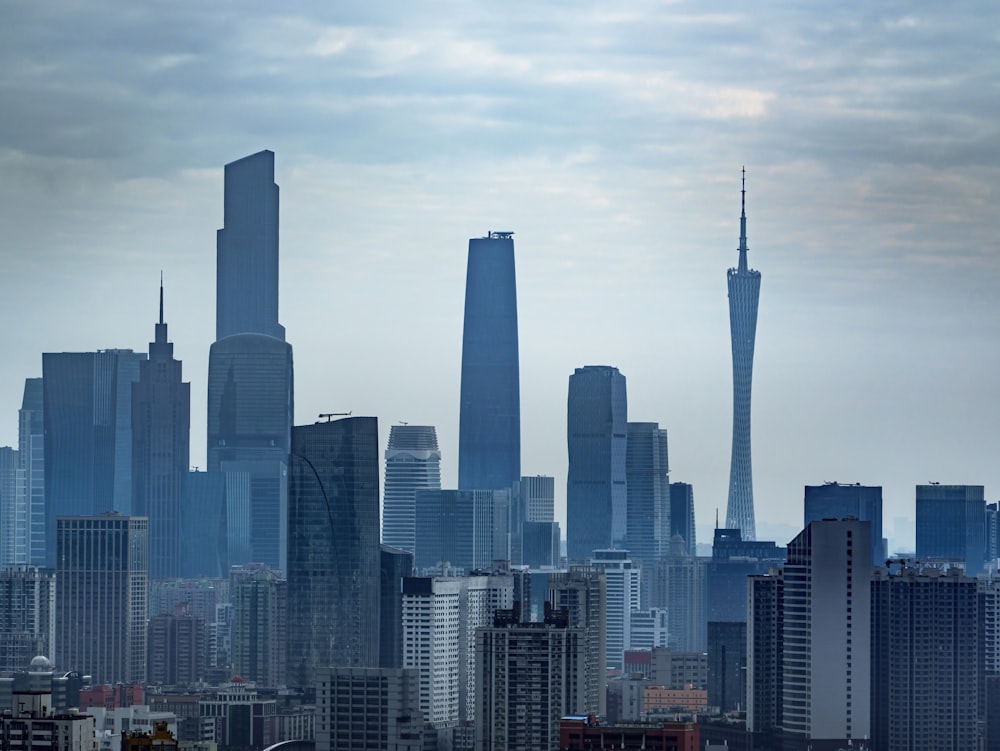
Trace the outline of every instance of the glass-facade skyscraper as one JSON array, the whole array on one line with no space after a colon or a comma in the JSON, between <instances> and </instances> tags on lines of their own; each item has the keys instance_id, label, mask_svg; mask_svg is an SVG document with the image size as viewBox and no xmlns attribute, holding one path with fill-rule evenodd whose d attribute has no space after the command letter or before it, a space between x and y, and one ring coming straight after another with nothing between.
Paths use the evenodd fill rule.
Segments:
<instances>
[{"instance_id":1,"label":"glass-facade skyscraper","mask_svg":"<svg viewBox=\"0 0 1000 751\"><path fill-rule=\"evenodd\" d=\"M434 426L400 424L391 426L385 457L385 479L382 524L382 543L409 552L414 552L415 516L415 491L427 489L436 490L441 489L440 470L441 455Z\"/></svg>"},{"instance_id":2,"label":"glass-facade skyscraper","mask_svg":"<svg viewBox=\"0 0 1000 751\"><path fill-rule=\"evenodd\" d=\"M938 558L964 562L966 573L972 577L982 572L986 553L986 506L983 485L953 485L929 484L916 486L916 554L918 558Z\"/></svg>"},{"instance_id":3,"label":"glass-facade skyscraper","mask_svg":"<svg viewBox=\"0 0 1000 751\"><path fill-rule=\"evenodd\" d=\"M880 566L885 564L887 556L882 536L882 486L863 486L859 484L843 484L832 482L819 486L804 486L804 527L813 521L851 517L871 523L871 565Z\"/></svg>"},{"instance_id":4,"label":"glass-facade skyscraper","mask_svg":"<svg viewBox=\"0 0 1000 751\"><path fill-rule=\"evenodd\" d=\"M628 422L627 428L626 470L627 488L627 524L626 545L633 559L639 559L648 565L668 553L671 534L670 519L671 502L670 495L667 431L655 423Z\"/></svg>"},{"instance_id":5,"label":"glass-facade skyscraper","mask_svg":"<svg viewBox=\"0 0 1000 751\"><path fill-rule=\"evenodd\" d=\"M208 399L208 469L226 474L227 540L229 566L255 561L285 571L287 554L287 457L294 411L292 349L284 340L284 329L278 321L278 187L274 181L274 153L265 150L228 164L225 168L224 224L217 237L217 339L210 351Z\"/></svg>"},{"instance_id":6,"label":"glass-facade skyscraper","mask_svg":"<svg viewBox=\"0 0 1000 751\"><path fill-rule=\"evenodd\" d=\"M520 478L520 423L518 342L514 247L511 232L490 232L487 237L469 239L461 376L458 490L468 490L509 488Z\"/></svg>"},{"instance_id":7,"label":"glass-facade skyscraper","mask_svg":"<svg viewBox=\"0 0 1000 751\"><path fill-rule=\"evenodd\" d=\"M173 344L167 340L167 327L163 315L163 288L161 282L160 293L159 321L155 327L154 341L149 344L149 359L140 363L140 378L132 386L132 448L133 513L148 517L149 531L148 571L150 579L156 580L176 578L180 575L182 540L182 497L189 465L190 403L190 384L182 382L182 363L173 357Z\"/></svg>"},{"instance_id":8,"label":"glass-facade skyscraper","mask_svg":"<svg viewBox=\"0 0 1000 751\"><path fill-rule=\"evenodd\" d=\"M627 488L626 465L627 443L627 412L626 379L616 368L608 366L588 366L576 369L569 379L567 432L569 461L567 484L567 556L572 561L588 561L594 551L624 545L627 531Z\"/></svg>"},{"instance_id":9,"label":"glass-facade skyscraper","mask_svg":"<svg viewBox=\"0 0 1000 751\"><path fill-rule=\"evenodd\" d=\"M289 467L289 493L288 624L289 638L288 679L291 686L302 687L313 686L318 670L325 667L375 667L379 665L380 634L379 452L377 418L355 417L293 428Z\"/></svg>"},{"instance_id":10,"label":"glass-facade skyscraper","mask_svg":"<svg viewBox=\"0 0 1000 751\"><path fill-rule=\"evenodd\" d=\"M741 227L738 266L727 271L733 369L733 429L730 480L725 527L740 529L744 540L755 540L755 525L751 457L751 394L753 362L761 273L748 267L745 202L745 176L742 194Z\"/></svg>"},{"instance_id":11,"label":"glass-facade skyscraper","mask_svg":"<svg viewBox=\"0 0 1000 751\"><path fill-rule=\"evenodd\" d=\"M33 565L44 565L46 556L45 479L43 385L41 378L27 378L25 382L22 404L19 413L18 456L24 475L24 507L26 516L25 523L27 534L25 542L26 563Z\"/></svg>"},{"instance_id":12,"label":"glass-facade skyscraper","mask_svg":"<svg viewBox=\"0 0 1000 751\"><path fill-rule=\"evenodd\" d=\"M43 403L46 515L47 565L54 568L56 517L96 514L111 510L126 514L131 513L132 481L132 383L139 379L139 363L146 359L146 354L124 349L82 353L43 353Z\"/></svg>"}]
</instances>

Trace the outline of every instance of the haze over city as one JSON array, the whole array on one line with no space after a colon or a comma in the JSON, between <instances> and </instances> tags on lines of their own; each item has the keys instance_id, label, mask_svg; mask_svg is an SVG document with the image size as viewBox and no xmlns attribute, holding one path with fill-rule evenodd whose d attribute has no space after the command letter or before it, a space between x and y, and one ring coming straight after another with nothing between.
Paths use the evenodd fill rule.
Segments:
<instances>
[{"instance_id":1,"label":"haze over city","mask_svg":"<svg viewBox=\"0 0 1000 751\"><path fill-rule=\"evenodd\" d=\"M76 4L8 3L0 29L0 224L6 229L0 295L6 324L0 382L0 443L14 445L24 377L41 376L41 353L119 347L145 351L157 316L159 273L164 272L170 339L192 385L192 465L204 464L207 359L214 332L216 230L222 227L222 164L262 149L274 150L281 197L280 319L295 350L296 424L330 411L379 416L382 444L395 421L437 425L445 487L455 487L466 240L497 230L515 231L520 352L522 473L556 475L556 519L565 514L567 378L577 366L613 364L628 378L629 420L658 422L669 430L671 479L693 483L700 529L726 514L732 399L725 269L736 264L741 170L746 165L749 261L762 275L754 373L753 460L758 537L786 542L801 526L802 485L834 480L883 486L890 550L913 544L912 531L894 530L893 517L912 516L915 483L984 484L989 501L1000 494L997 287L1000 271L995 222L1000 156L996 112L998 11L993 5L890 4L863 10L830 3L745 9L731 4L633 3L626 7L439 4L430 9L389 2L368 9L301 5L292 13L263 3L129 7L112 2Z\"/></svg>"}]
</instances>

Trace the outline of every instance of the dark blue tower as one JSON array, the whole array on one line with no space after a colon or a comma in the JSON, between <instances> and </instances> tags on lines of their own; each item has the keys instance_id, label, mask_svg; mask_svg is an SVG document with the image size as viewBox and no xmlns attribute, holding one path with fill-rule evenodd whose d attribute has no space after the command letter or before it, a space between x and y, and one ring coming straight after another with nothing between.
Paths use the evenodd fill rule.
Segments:
<instances>
[{"instance_id":1,"label":"dark blue tower","mask_svg":"<svg viewBox=\"0 0 1000 751\"><path fill-rule=\"evenodd\" d=\"M462 356L458 484L460 490L510 488L520 477L520 426L518 339L513 232L490 232L487 237L471 239L469 243Z\"/></svg>"},{"instance_id":2,"label":"dark blue tower","mask_svg":"<svg viewBox=\"0 0 1000 751\"><path fill-rule=\"evenodd\" d=\"M743 175L741 226L738 267L727 271L733 369L733 431L730 478L726 520L726 528L740 529L744 540L755 540L755 526L751 458L751 394L753 362L761 273L748 267L745 204L745 169Z\"/></svg>"}]
</instances>

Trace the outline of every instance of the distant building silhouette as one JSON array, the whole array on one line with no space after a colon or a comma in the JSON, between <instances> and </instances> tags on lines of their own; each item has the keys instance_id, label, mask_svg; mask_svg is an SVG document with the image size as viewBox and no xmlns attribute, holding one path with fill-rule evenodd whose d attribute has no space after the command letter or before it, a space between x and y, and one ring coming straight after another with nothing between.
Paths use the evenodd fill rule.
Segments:
<instances>
[{"instance_id":1,"label":"distant building silhouette","mask_svg":"<svg viewBox=\"0 0 1000 751\"><path fill-rule=\"evenodd\" d=\"M183 538L182 503L190 460L189 442L190 426L190 384L182 382L182 363L173 357L173 344L167 340L167 325L164 321L163 288L161 280L159 312L159 321L155 327L155 340L149 344L149 359L141 362L139 380L132 384L132 493L133 513L149 519L149 577L156 580L175 578L180 576Z\"/></svg>"},{"instance_id":2,"label":"distant building silhouette","mask_svg":"<svg viewBox=\"0 0 1000 751\"><path fill-rule=\"evenodd\" d=\"M289 552L288 572L289 684L303 688L314 684L317 670L322 666L371 667L379 666L379 609L380 583L378 426L374 417L355 417L293 428L289 467Z\"/></svg>"},{"instance_id":3,"label":"distant building silhouette","mask_svg":"<svg viewBox=\"0 0 1000 751\"><path fill-rule=\"evenodd\" d=\"M667 431L659 427L658 423L628 422L627 428L626 473L627 521L626 546L633 558L651 564L667 553L671 534L670 514L671 510Z\"/></svg>"},{"instance_id":4,"label":"distant building silhouette","mask_svg":"<svg viewBox=\"0 0 1000 751\"><path fill-rule=\"evenodd\" d=\"M882 534L882 486L863 486L859 484L843 484L832 482L817 486L805 486L804 497L804 526L813 521L851 517L871 522L872 538L871 565L882 566L888 557Z\"/></svg>"},{"instance_id":5,"label":"distant building silhouette","mask_svg":"<svg viewBox=\"0 0 1000 751\"><path fill-rule=\"evenodd\" d=\"M277 687L286 685L286 671L289 630L288 625L288 583L275 572L264 566L245 566L242 572L231 572L232 588L233 618L231 627L232 667L235 673L262 686Z\"/></svg>"},{"instance_id":6,"label":"distant building silhouette","mask_svg":"<svg viewBox=\"0 0 1000 751\"><path fill-rule=\"evenodd\" d=\"M18 451L8 446L0 447L0 565L24 563L27 556L25 541L27 535L24 484L24 475Z\"/></svg>"},{"instance_id":7,"label":"distant building silhouette","mask_svg":"<svg viewBox=\"0 0 1000 751\"><path fill-rule=\"evenodd\" d=\"M18 454L24 477L22 506L25 514L25 563L37 566L46 565L46 523L45 474L44 388L41 378L27 378L25 384L19 419Z\"/></svg>"},{"instance_id":8,"label":"distant building silhouette","mask_svg":"<svg viewBox=\"0 0 1000 751\"><path fill-rule=\"evenodd\" d=\"M414 575L414 557L412 552L403 550L382 544L380 550L380 647L379 651L380 667L387 668L402 668L402 580Z\"/></svg>"},{"instance_id":9,"label":"distant building silhouette","mask_svg":"<svg viewBox=\"0 0 1000 751\"><path fill-rule=\"evenodd\" d=\"M415 491L424 489L439 490L441 486L440 471L441 455L434 426L414 425L391 425L387 448L385 452L385 478L382 520L382 543L412 553L415 548Z\"/></svg>"},{"instance_id":10,"label":"distant building silhouette","mask_svg":"<svg viewBox=\"0 0 1000 751\"><path fill-rule=\"evenodd\" d=\"M755 540L755 525L751 457L751 395L753 362L761 273L748 267L745 202L745 172L742 193L741 229L738 266L727 271L733 369L733 434L729 490L726 519L726 527L740 529L744 540Z\"/></svg>"},{"instance_id":11,"label":"distant building silhouette","mask_svg":"<svg viewBox=\"0 0 1000 751\"><path fill-rule=\"evenodd\" d=\"M488 490L511 487L520 477L520 417L518 339L514 247L511 232L490 232L487 237L470 239L469 243L463 336L460 409L458 490Z\"/></svg>"},{"instance_id":12,"label":"distant building silhouette","mask_svg":"<svg viewBox=\"0 0 1000 751\"><path fill-rule=\"evenodd\" d=\"M746 682L747 634L747 624L743 622L713 622L707 623L708 665L708 702L710 706L718 707L724 713L742 710L746 707L747 686Z\"/></svg>"},{"instance_id":13,"label":"distant building silhouette","mask_svg":"<svg viewBox=\"0 0 1000 751\"><path fill-rule=\"evenodd\" d=\"M984 497L984 485L951 485L929 484L916 486L916 554L919 559L935 558L964 563L966 573L973 577L982 571L986 552L986 505Z\"/></svg>"},{"instance_id":14,"label":"distant building silhouette","mask_svg":"<svg viewBox=\"0 0 1000 751\"><path fill-rule=\"evenodd\" d=\"M684 541L686 554L693 556L697 554L694 496L692 485L682 482L672 482L670 486L670 520L671 538L675 535L679 535Z\"/></svg>"},{"instance_id":15,"label":"distant building silhouette","mask_svg":"<svg viewBox=\"0 0 1000 751\"><path fill-rule=\"evenodd\" d=\"M147 355L129 350L105 350L85 353L43 353L43 403L47 565L54 567L56 516L91 515L111 510L124 514L131 513L132 485L132 383L139 379L139 364Z\"/></svg>"},{"instance_id":16,"label":"distant building silhouette","mask_svg":"<svg viewBox=\"0 0 1000 751\"><path fill-rule=\"evenodd\" d=\"M228 555L231 566L255 560L285 571L287 551L286 507L286 463L294 411L292 349L285 341L284 327L278 322L278 188L274 181L274 153L265 150L225 165L224 226L217 234L217 335L210 352L208 399L208 471L227 474L228 536ZM232 509L234 499L246 500L248 508ZM244 529L235 524L237 518L248 523ZM242 485L249 488L249 494L236 491Z\"/></svg>"},{"instance_id":17,"label":"distant building silhouette","mask_svg":"<svg viewBox=\"0 0 1000 751\"><path fill-rule=\"evenodd\" d=\"M95 683L143 683L146 676L147 603L147 559L148 545L147 520L143 517L130 517L110 512L95 516L59 517L56 530L56 657L62 666L86 666Z\"/></svg>"},{"instance_id":18,"label":"distant building silhouette","mask_svg":"<svg viewBox=\"0 0 1000 751\"><path fill-rule=\"evenodd\" d=\"M576 369L569 381L567 434L569 459L567 485L567 554L570 561L587 561L594 550L624 545L627 531L627 489L626 485L627 413L626 380L617 368L606 366L588 366Z\"/></svg>"},{"instance_id":19,"label":"distant building silhouette","mask_svg":"<svg viewBox=\"0 0 1000 751\"><path fill-rule=\"evenodd\" d=\"M179 607L180 612L153 615L149 620L147 643L147 682L151 685L175 686L193 684L204 679L207 667L206 623L204 617L188 614Z\"/></svg>"}]
</instances>

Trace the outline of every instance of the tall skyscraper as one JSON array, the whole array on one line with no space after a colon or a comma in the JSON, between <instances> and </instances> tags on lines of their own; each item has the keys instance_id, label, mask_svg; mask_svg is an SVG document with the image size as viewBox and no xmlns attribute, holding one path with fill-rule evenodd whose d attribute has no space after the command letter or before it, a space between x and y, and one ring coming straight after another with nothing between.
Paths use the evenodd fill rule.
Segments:
<instances>
[{"instance_id":1,"label":"tall skyscraper","mask_svg":"<svg viewBox=\"0 0 1000 751\"><path fill-rule=\"evenodd\" d=\"M147 355L129 350L105 350L85 353L43 353L43 371L44 475L46 516L47 562L50 567L55 565L55 529L57 516L91 515L111 510L124 514L130 513L132 493L132 383L139 379L139 364Z\"/></svg>"},{"instance_id":2,"label":"tall skyscraper","mask_svg":"<svg viewBox=\"0 0 1000 751\"><path fill-rule=\"evenodd\" d=\"M225 165L224 225L217 236L217 340L210 350L208 400L208 470L227 474L227 503L237 497L247 499L249 507L229 520L229 564L236 565L252 561L263 562L275 569L286 570L287 530L286 462L294 413L292 347L284 341L285 330L278 321L278 188L274 181L274 152L263 151ZM248 484L249 494L232 494L242 484Z\"/></svg>"},{"instance_id":3,"label":"tall skyscraper","mask_svg":"<svg viewBox=\"0 0 1000 751\"><path fill-rule=\"evenodd\" d=\"M804 503L804 524L824 519L852 517L871 522L871 559L872 565L883 566L888 556L882 536L882 486L863 486L859 484L840 484L836 482L830 482L820 486L805 486Z\"/></svg>"},{"instance_id":4,"label":"tall skyscraper","mask_svg":"<svg viewBox=\"0 0 1000 751\"><path fill-rule=\"evenodd\" d=\"M590 563L593 568L605 571L606 591L606 627L605 631L606 647L605 652L607 664L622 669L624 651L631 649L631 618L633 611L641 610L642 606L640 595L640 568L629 558L629 550L595 550Z\"/></svg>"},{"instance_id":5,"label":"tall skyscraper","mask_svg":"<svg viewBox=\"0 0 1000 751\"><path fill-rule=\"evenodd\" d=\"M964 562L966 571L971 577L982 571L986 550L986 506L984 496L984 485L952 485L930 484L916 486L916 553L918 558L937 558Z\"/></svg>"},{"instance_id":6,"label":"tall skyscraper","mask_svg":"<svg viewBox=\"0 0 1000 751\"><path fill-rule=\"evenodd\" d=\"M651 564L668 552L670 537L670 493L667 432L656 423L628 422L627 428L626 471L627 523L626 546L633 558Z\"/></svg>"},{"instance_id":7,"label":"tall skyscraper","mask_svg":"<svg viewBox=\"0 0 1000 751\"><path fill-rule=\"evenodd\" d=\"M382 544L380 550L380 647L379 651L380 667L387 668L402 668L402 580L413 575L414 565L413 553Z\"/></svg>"},{"instance_id":8,"label":"tall skyscraper","mask_svg":"<svg viewBox=\"0 0 1000 751\"><path fill-rule=\"evenodd\" d=\"M231 628L232 666L235 673L262 686L276 687L285 685L288 641L287 604L287 582L275 572L265 567L248 567L245 574L231 576L232 586L233 618Z\"/></svg>"},{"instance_id":9,"label":"tall skyscraper","mask_svg":"<svg viewBox=\"0 0 1000 751\"><path fill-rule=\"evenodd\" d=\"M465 491L447 490L417 490L415 565L419 571L445 562L464 570L487 567L495 560L510 560L509 527L511 489Z\"/></svg>"},{"instance_id":10,"label":"tall skyscraper","mask_svg":"<svg viewBox=\"0 0 1000 751\"><path fill-rule=\"evenodd\" d=\"M56 530L56 658L63 667L84 666L96 683L139 683L145 681L147 624L147 519L110 512L96 516L59 517Z\"/></svg>"},{"instance_id":11,"label":"tall skyscraper","mask_svg":"<svg viewBox=\"0 0 1000 751\"><path fill-rule=\"evenodd\" d=\"M415 516L415 491L425 489L439 490L441 486L440 473L441 455L434 426L400 424L391 426L387 448L385 452L385 476L382 524L382 543L409 552L414 552Z\"/></svg>"},{"instance_id":12,"label":"tall skyscraper","mask_svg":"<svg viewBox=\"0 0 1000 751\"><path fill-rule=\"evenodd\" d=\"M626 465L627 443L627 412L626 379L616 368L607 366L588 366L576 369L569 381L567 430L569 459L567 485L567 554L570 561L587 561L594 550L624 545L627 531L627 480Z\"/></svg>"},{"instance_id":13,"label":"tall skyscraper","mask_svg":"<svg viewBox=\"0 0 1000 751\"><path fill-rule=\"evenodd\" d=\"M745 169L742 195L741 227L738 266L727 271L733 369L733 432L729 491L726 520L726 528L739 528L745 540L755 540L755 532L751 455L751 394L753 362L761 273L748 267L745 204Z\"/></svg>"},{"instance_id":14,"label":"tall skyscraper","mask_svg":"<svg viewBox=\"0 0 1000 751\"><path fill-rule=\"evenodd\" d=\"M465 304L461 378L458 489L463 490L510 488L520 476L520 418L518 340L514 248L511 232L490 232L487 237L470 239L469 245Z\"/></svg>"},{"instance_id":15,"label":"tall skyscraper","mask_svg":"<svg viewBox=\"0 0 1000 751\"><path fill-rule=\"evenodd\" d=\"M43 384L41 378L30 378L25 380L24 392L19 417L18 455L24 475L24 506L26 517L26 563L37 566L46 564L46 548L45 486Z\"/></svg>"},{"instance_id":16,"label":"tall skyscraper","mask_svg":"<svg viewBox=\"0 0 1000 751\"><path fill-rule=\"evenodd\" d=\"M18 451L8 446L0 447L0 565L24 563L26 556L26 510L24 504L24 478Z\"/></svg>"},{"instance_id":17,"label":"tall skyscraper","mask_svg":"<svg viewBox=\"0 0 1000 751\"><path fill-rule=\"evenodd\" d=\"M539 475L522 478L512 486L510 518L510 560L515 565L528 565L533 567L558 565L560 556L559 543L559 526L554 520L554 477Z\"/></svg>"},{"instance_id":18,"label":"tall skyscraper","mask_svg":"<svg viewBox=\"0 0 1000 751\"><path fill-rule=\"evenodd\" d=\"M288 617L289 639L288 678L290 685L304 687L313 685L320 666L375 667L379 665L379 607L380 581L378 428L376 417L357 417L294 427L289 458L289 504Z\"/></svg>"},{"instance_id":19,"label":"tall skyscraper","mask_svg":"<svg viewBox=\"0 0 1000 751\"><path fill-rule=\"evenodd\" d=\"M224 227L217 232L217 341L234 334L257 333L284 340L285 331L278 321L279 229L279 189L274 180L274 152L265 150L226 164L224 180Z\"/></svg>"},{"instance_id":20,"label":"tall skyscraper","mask_svg":"<svg viewBox=\"0 0 1000 751\"><path fill-rule=\"evenodd\" d=\"M141 362L139 380L132 384L132 451L133 513L149 518L149 577L156 580L174 578L180 576L182 536L182 501L189 465L190 403L190 384L182 382L182 363L173 357L173 344L168 342L163 307L163 288L161 279L159 310L159 321L156 325L154 341L149 344L149 359Z\"/></svg>"}]
</instances>

